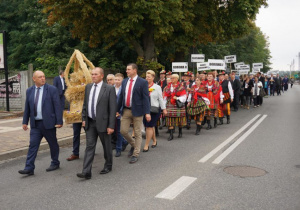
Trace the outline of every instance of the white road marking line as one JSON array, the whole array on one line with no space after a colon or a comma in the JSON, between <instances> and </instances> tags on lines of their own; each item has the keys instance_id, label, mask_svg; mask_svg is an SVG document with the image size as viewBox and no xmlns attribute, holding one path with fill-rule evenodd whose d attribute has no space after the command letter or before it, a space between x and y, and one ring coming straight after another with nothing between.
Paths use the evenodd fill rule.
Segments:
<instances>
[{"instance_id":1,"label":"white road marking line","mask_svg":"<svg viewBox=\"0 0 300 210\"><path fill-rule=\"evenodd\" d=\"M268 115L263 115L263 117L258 120L248 131L244 134L234 143L218 157L211 163L215 164L218 164L231 153L234 149L248 137L257 127L267 116Z\"/></svg>"},{"instance_id":2,"label":"white road marking line","mask_svg":"<svg viewBox=\"0 0 300 210\"><path fill-rule=\"evenodd\" d=\"M182 176L172 184L154 197L159 198L173 200L177 196L183 191L197 179L197 178L194 177Z\"/></svg>"},{"instance_id":3,"label":"white road marking line","mask_svg":"<svg viewBox=\"0 0 300 210\"><path fill-rule=\"evenodd\" d=\"M245 125L241 128L235 133L226 140L213 150L197 162L205 163L203 162L205 162L209 159L225 146L231 141L235 138L248 127L261 115L259 114L256 116Z\"/></svg>"}]
</instances>

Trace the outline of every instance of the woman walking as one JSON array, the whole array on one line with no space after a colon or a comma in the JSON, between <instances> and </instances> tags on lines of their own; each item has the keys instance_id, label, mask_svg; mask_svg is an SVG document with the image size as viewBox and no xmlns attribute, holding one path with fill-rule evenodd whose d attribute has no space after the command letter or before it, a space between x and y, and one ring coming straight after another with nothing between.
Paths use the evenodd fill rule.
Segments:
<instances>
[{"instance_id":1,"label":"woman walking","mask_svg":"<svg viewBox=\"0 0 300 210\"><path fill-rule=\"evenodd\" d=\"M186 126L187 124L186 116L186 112L184 104L186 101L186 91L184 87L180 82L179 84L179 75L175 74L172 74L171 79L171 83L169 83L167 87L164 90L164 99L166 106L167 111L166 118L166 126L168 126L170 133L170 137L169 135L168 141L171 141L173 138L173 130L175 126L179 126L179 133L178 138L182 138L182 127Z\"/></svg>"},{"instance_id":2,"label":"woman walking","mask_svg":"<svg viewBox=\"0 0 300 210\"><path fill-rule=\"evenodd\" d=\"M192 87L189 94L188 99L187 111L189 115L193 118L195 118L197 127L195 135L199 135L200 132L202 127L201 125L204 120L205 114L206 109L207 111L207 106L204 98L208 99L207 98L205 86L200 80L199 78L196 78L195 83Z\"/></svg>"},{"instance_id":3,"label":"woman walking","mask_svg":"<svg viewBox=\"0 0 300 210\"><path fill-rule=\"evenodd\" d=\"M150 107L151 122L147 122L145 118L144 118L143 122L146 129L146 141L144 147L143 152L148 152L149 150L149 144L152 138L153 142L153 143L151 147L154 148L157 146L157 141L155 131L155 127L160 116L161 112L162 109L165 116L167 114L165 105L163 101L162 92L161 87L158 85L154 83L155 73L153 70L148 70L146 73L146 80L148 81L148 85L150 98L151 109Z\"/></svg>"},{"instance_id":4,"label":"woman walking","mask_svg":"<svg viewBox=\"0 0 300 210\"><path fill-rule=\"evenodd\" d=\"M260 97L261 97L260 95L260 91L261 91L263 86L262 85L261 81L258 81L258 77L256 75L254 79L254 84L252 90L254 102L254 108L261 106L259 105Z\"/></svg>"},{"instance_id":5,"label":"woman walking","mask_svg":"<svg viewBox=\"0 0 300 210\"><path fill-rule=\"evenodd\" d=\"M253 83L252 85L252 81L250 81L249 77L246 77L246 79L243 83L242 88L243 86L244 93L243 100L244 108L249 110L250 98L251 98Z\"/></svg>"}]
</instances>

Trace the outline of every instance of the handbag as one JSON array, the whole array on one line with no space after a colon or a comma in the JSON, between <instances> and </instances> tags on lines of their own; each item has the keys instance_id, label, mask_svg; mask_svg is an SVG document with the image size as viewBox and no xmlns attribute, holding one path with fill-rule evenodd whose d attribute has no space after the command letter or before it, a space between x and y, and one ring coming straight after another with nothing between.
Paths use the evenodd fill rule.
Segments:
<instances>
[{"instance_id":1,"label":"handbag","mask_svg":"<svg viewBox=\"0 0 300 210\"><path fill-rule=\"evenodd\" d=\"M263 88L260 88L260 94L259 92L260 97L264 97L265 96L265 92Z\"/></svg>"},{"instance_id":2,"label":"handbag","mask_svg":"<svg viewBox=\"0 0 300 210\"><path fill-rule=\"evenodd\" d=\"M151 106L150 109L150 113L154 113L155 114L159 113L159 107Z\"/></svg>"},{"instance_id":3,"label":"handbag","mask_svg":"<svg viewBox=\"0 0 300 210\"><path fill-rule=\"evenodd\" d=\"M184 103L180 102L182 101L176 100L176 104L177 108L182 108L184 105Z\"/></svg>"}]
</instances>

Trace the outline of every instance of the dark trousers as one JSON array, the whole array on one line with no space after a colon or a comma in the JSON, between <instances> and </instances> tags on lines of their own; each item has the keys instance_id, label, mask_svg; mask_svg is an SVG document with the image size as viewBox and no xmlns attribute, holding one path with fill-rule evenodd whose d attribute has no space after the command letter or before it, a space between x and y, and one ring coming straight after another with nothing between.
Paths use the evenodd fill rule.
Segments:
<instances>
[{"instance_id":1,"label":"dark trousers","mask_svg":"<svg viewBox=\"0 0 300 210\"><path fill-rule=\"evenodd\" d=\"M104 167L106 167L111 168L113 160L112 156L111 139L111 135L108 135L107 132L99 132L96 127L96 121L93 120L89 118L89 126L87 130L86 131L86 148L84 157L83 168L83 173L87 173L91 174L92 165L94 158L98 136L100 139L103 147L105 163Z\"/></svg>"},{"instance_id":2,"label":"dark trousers","mask_svg":"<svg viewBox=\"0 0 300 210\"><path fill-rule=\"evenodd\" d=\"M262 105L263 101L263 97L258 96L258 105ZM262 88L260 91L264 91Z\"/></svg>"},{"instance_id":3,"label":"dark trousers","mask_svg":"<svg viewBox=\"0 0 300 210\"><path fill-rule=\"evenodd\" d=\"M30 143L27 156L25 170L33 171L35 168L35 164L34 164L42 138L45 137L49 145L51 157L52 161L51 160L51 165L59 165L60 163L58 159L59 155L59 147L56 136L56 128L49 129L45 129L42 119L38 121L35 121L35 128L31 128L30 133Z\"/></svg>"},{"instance_id":4,"label":"dark trousers","mask_svg":"<svg viewBox=\"0 0 300 210\"><path fill-rule=\"evenodd\" d=\"M240 94L238 93L234 93L234 97L233 104L234 110L236 110L237 112L239 105L239 98Z\"/></svg>"},{"instance_id":5,"label":"dark trousers","mask_svg":"<svg viewBox=\"0 0 300 210\"><path fill-rule=\"evenodd\" d=\"M276 87L277 95L281 95L281 89L279 85L277 86Z\"/></svg>"},{"instance_id":6,"label":"dark trousers","mask_svg":"<svg viewBox=\"0 0 300 210\"><path fill-rule=\"evenodd\" d=\"M61 95L59 96L60 102L62 113L63 113L65 106L65 99L64 92L63 90L63 95Z\"/></svg>"},{"instance_id":7,"label":"dark trousers","mask_svg":"<svg viewBox=\"0 0 300 210\"><path fill-rule=\"evenodd\" d=\"M273 95L274 97L275 87L274 89L275 85L270 85L270 95Z\"/></svg>"},{"instance_id":8,"label":"dark trousers","mask_svg":"<svg viewBox=\"0 0 300 210\"><path fill-rule=\"evenodd\" d=\"M253 97L254 101L254 106L260 105L259 102L261 97L259 96L254 97L256 96Z\"/></svg>"},{"instance_id":9,"label":"dark trousers","mask_svg":"<svg viewBox=\"0 0 300 210\"><path fill-rule=\"evenodd\" d=\"M114 132L117 137L116 146L116 151L121 151L122 149L122 145L124 145L128 144L128 143L121 134L120 131L120 125L121 127L120 119L116 119L116 123L115 132Z\"/></svg>"},{"instance_id":10,"label":"dark trousers","mask_svg":"<svg viewBox=\"0 0 300 210\"><path fill-rule=\"evenodd\" d=\"M80 136L82 125L82 123L73 123L73 154L77 156L79 156L80 140Z\"/></svg>"}]
</instances>

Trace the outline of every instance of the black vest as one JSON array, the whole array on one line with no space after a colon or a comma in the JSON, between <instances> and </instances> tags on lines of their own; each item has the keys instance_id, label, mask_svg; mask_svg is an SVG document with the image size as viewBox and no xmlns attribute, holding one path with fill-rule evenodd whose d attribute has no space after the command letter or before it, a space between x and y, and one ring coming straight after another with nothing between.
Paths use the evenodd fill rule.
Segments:
<instances>
[{"instance_id":1,"label":"black vest","mask_svg":"<svg viewBox=\"0 0 300 210\"><path fill-rule=\"evenodd\" d=\"M229 92L228 83L230 81L226 80L223 80L221 87L222 85L222 92L224 93L228 93Z\"/></svg>"}]
</instances>

